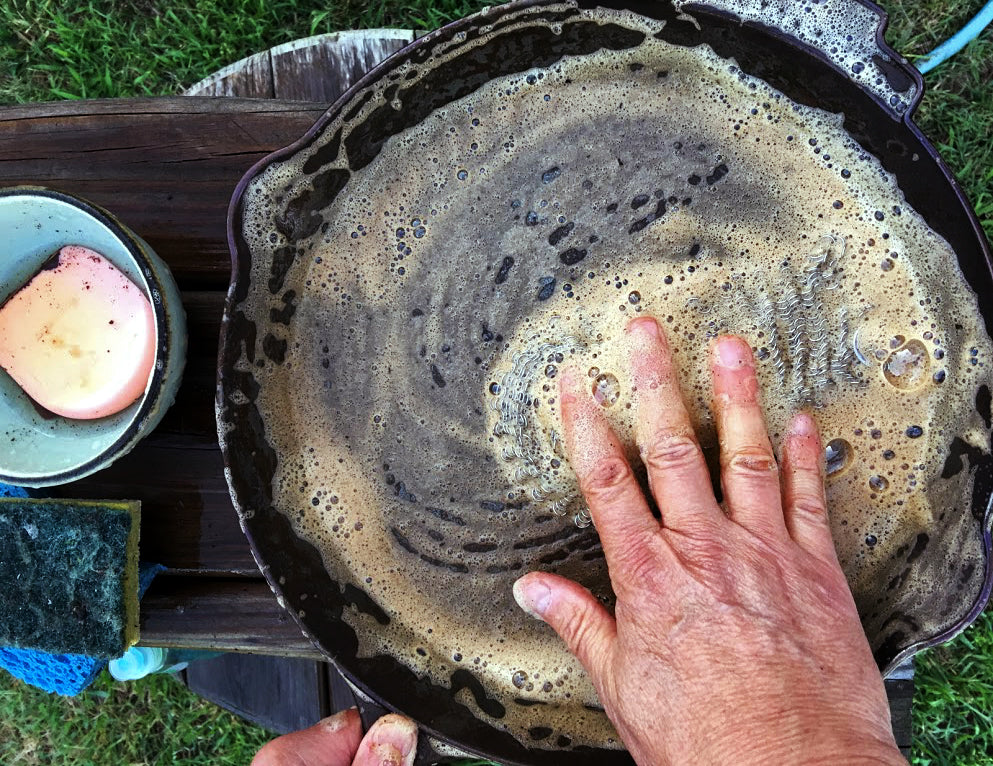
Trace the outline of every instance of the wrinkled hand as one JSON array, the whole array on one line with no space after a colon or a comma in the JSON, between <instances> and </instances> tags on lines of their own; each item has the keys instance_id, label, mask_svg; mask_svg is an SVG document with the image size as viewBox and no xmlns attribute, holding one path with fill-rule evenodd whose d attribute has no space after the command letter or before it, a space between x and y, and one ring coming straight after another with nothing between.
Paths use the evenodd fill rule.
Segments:
<instances>
[{"instance_id":1,"label":"wrinkled hand","mask_svg":"<svg viewBox=\"0 0 993 766\"><path fill-rule=\"evenodd\" d=\"M412 721L400 715L387 714L374 723L363 738L360 714L353 708L324 719L312 727L276 738L262 747L253 760L251 766L412 766L416 752L417 738L417 727Z\"/></svg>"},{"instance_id":2,"label":"wrinkled hand","mask_svg":"<svg viewBox=\"0 0 993 766\"><path fill-rule=\"evenodd\" d=\"M777 464L760 408L754 361L748 344L732 335L719 338L712 347L713 404L719 438L724 509L715 501L708 470L680 392L665 338L654 319L640 317L627 326L634 348L631 369L637 415L637 442L662 519L655 520L617 440L596 404L571 371L562 373L560 397L567 449L601 539L617 601L614 617L580 585L550 573L529 573L515 584L514 593L521 606L553 627L587 669L610 718L638 764L733 764L905 763L893 740L884 688L833 546L825 503L822 446L811 416L795 415L782 444L782 463Z\"/></svg>"}]
</instances>

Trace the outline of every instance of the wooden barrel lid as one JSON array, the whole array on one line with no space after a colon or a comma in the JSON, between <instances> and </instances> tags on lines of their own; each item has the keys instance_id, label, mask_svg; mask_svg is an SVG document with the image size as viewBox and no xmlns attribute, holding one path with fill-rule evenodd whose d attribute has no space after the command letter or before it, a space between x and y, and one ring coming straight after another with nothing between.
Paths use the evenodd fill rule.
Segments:
<instances>
[{"instance_id":1,"label":"wooden barrel lid","mask_svg":"<svg viewBox=\"0 0 993 766\"><path fill-rule=\"evenodd\" d=\"M416 35L412 30L394 29L373 29L348 31L318 35L283 44L245 58L221 69L184 91L185 96L222 96L320 102L332 102L375 65L413 41Z\"/></svg>"}]
</instances>

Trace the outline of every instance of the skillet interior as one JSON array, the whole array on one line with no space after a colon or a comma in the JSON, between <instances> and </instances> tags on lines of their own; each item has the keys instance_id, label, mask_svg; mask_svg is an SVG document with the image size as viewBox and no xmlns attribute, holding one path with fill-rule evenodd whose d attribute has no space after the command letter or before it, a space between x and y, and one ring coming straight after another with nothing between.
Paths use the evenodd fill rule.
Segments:
<instances>
[{"instance_id":1,"label":"skillet interior","mask_svg":"<svg viewBox=\"0 0 993 766\"><path fill-rule=\"evenodd\" d=\"M531 762L534 751L498 729L508 703L481 682L472 668L453 664L444 684L415 673L386 653L368 652L343 616L362 614L382 625L392 618L356 584L336 581L328 572L321 554L293 528L298 509L274 506L281 458L270 444L273 414L256 405L266 384L265 366L278 365L287 331L307 294L293 279L298 248L274 248L259 272L259 248L249 246L245 227L254 225L254 215L283 221L281 235L300 243L326 223L320 215L349 177L327 170L338 150L338 117L355 111L375 86L371 77L337 105L301 143L268 160L249 175L233 201L231 225L235 272L224 329L219 398L219 425L233 496L261 564L275 589L311 636L366 688L392 706L412 713L431 730L506 762ZM846 128L898 177L910 203L930 215L928 222L954 245L972 286L981 294L989 287L988 262L971 220L913 125L891 118L867 95L815 57L785 58L790 46L768 33L701 16L702 28L669 15L662 37L681 46L706 41L721 55L733 55L746 71L754 72L800 103L813 102L831 111L878 117L846 120ZM987 555L982 533L989 489L977 480L971 508L948 508L946 518L902 551L895 549L889 577L881 577L880 588L864 593L859 603L881 665L887 666L903 651L962 624L983 598ZM362 121L345 141L350 173L360 173L391 134L418 125L430 112L484 85L499 71L511 73L549 65L584 45L631 47L632 39L625 31L596 29L595 43L585 34L550 35L540 27L574 20L575 10L549 6L535 16L534 40L522 42L519 29L513 36L498 34L467 57L451 56L482 26L500 27L514 11L497 11L484 20L467 20L433 35L391 60L378 72L379 82L402 84L403 65L435 67L436 76L416 96L403 94L401 112L389 107ZM268 167L296 156L310 157L311 193L289 194L270 210L252 201L252 181ZM572 748L535 725L531 745L554 750L540 753L542 763L602 762L623 756ZM958 455L949 457L948 467L982 476L989 459L986 449L963 442ZM587 533L570 533L570 544L590 538L572 550L595 552L595 540ZM962 569L946 572L949 551L964 551ZM988 391L977 400L977 413L988 424ZM551 554L562 547L562 539L547 543ZM287 299L287 287L301 290ZM266 299L253 303L253 292Z\"/></svg>"}]
</instances>

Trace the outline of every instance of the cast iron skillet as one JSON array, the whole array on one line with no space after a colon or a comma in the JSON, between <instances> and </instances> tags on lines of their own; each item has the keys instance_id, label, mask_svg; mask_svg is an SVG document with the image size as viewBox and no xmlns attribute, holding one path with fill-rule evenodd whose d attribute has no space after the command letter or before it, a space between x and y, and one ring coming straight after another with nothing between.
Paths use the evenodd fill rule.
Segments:
<instances>
[{"instance_id":1,"label":"cast iron skillet","mask_svg":"<svg viewBox=\"0 0 993 766\"><path fill-rule=\"evenodd\" d=\"M254 402L258 387L249 366L238 363L244 353L250 363L263 347L261 327L239 307L248 293L251 253L242 232L244 191L262 169L313 143L358 94L405 61L425 62L435 45L450 45L458 33L474 34L483 23L499 28L500 17L523 7L549 5L542 0L523 0L449 25L416 41L373 70L339 99L301 140L261 161L243 179L233 195L228 222L233 274L221 334L217 402L218 427L232 498L259 565L280 600L315 644L335 661L364 698L414 716L428 734L466 750L508 764L630 764L627 753L594 749L532 750L474 716L454 695L465 687L479 700L486 692L467 671L448 687L431 684L387 656L357 657L357 636L340 618L343 607L362 601L362 594L331 581L317 549L295 535L286 517L272 505L272 480L279 458L266 440L264 424ZM735 58L744 71L761 78L795 101L845 115L845 129L896 177L908 200L957 253L963 273L978 295L987 331L993 334L993 272L988 244L967 201L945 164L911 119L922 92L922 77L882 41L887 18L879 8L866 0L836 0L835 5L813 2L809 6L811 25L787 31L774 27L783 7L802 5L794 0L763 1L762 21L746 21L759 0L714 0L710 3L617 2L580 4L624 8L668 21L661 35L672 44L692 46L707 42L720 56ZM968 609L958 608L938 633L922 635L912 616L901 610L897 592L890 612L876 616L877 636L870 636L878 664L886 674L915 652L946 640L967 627L982 610L991 592L990 532L993 461L988 450L953 446L946 468L975 472L969 536L983 547L983 572L951 572L938 588L938 601L928 606L938 614L942 604L970 603ZM464 96L493 77L547 65L569 53L570 40L541 35L509 45L498 35L469 62L457 59L435 80L440 86L416 99L402 99L407 108L367 127L366 140L372 148L445 103ZM819 15L840 5L873 17L876 39L850 41L872 53L858 60L813 46ZM924 565L939 554L943 540L940 522L895 564L892 591L928 568ZM983 386L975 405L990 426L990 391ZM425 741L420 757L433 757Z\"/></svg>"}]
</instances>

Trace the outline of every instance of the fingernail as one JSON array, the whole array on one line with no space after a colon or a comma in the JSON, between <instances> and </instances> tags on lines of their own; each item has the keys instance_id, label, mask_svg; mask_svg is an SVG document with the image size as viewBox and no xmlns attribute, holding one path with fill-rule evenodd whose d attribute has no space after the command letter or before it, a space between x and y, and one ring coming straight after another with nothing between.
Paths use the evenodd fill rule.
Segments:
<instances>
[{"instance_id":1,"label":"fingernail","mask_svg":"<svg viewBox=\"0 0 993 766\"><path fill-rule=\"evenodd\" d=\"M638 333L653 339L659 339L661 336L661 332L657 322L653 317L640 317L630 321L627 326L628 332L634 333Z\"/></svg>"},{"instance_id":2,"label":"fingernail","mask_svg":"<svg viewBox=\"0 0 993 766\"><path fill-rule=\"evenodd\" d=\"M791 435L804 436L814 436L816 433L816 426L812 418L808 413L800 412L795 415L790 425L789 432Z\"/></svg>"},{"instance_id":3,"label":"fingernail","mask_svg":"<svg viewBox=\"0 0 993 766\"><path fill-rule=\"evenodd\" d=\"M722 367L734 369L753 364L749 346L741 339L735 336L721 336L716 341L716 360Z\"/></svg>"},{"instance_id":4,"label":"fingernail","mask_svg":"<svg viewBox=\"0 0 993 766\"><path fill-rule=\"evenodd\" d=\"M382 744L374 743L370 745L370 749L376 760L377 766L404 766L404 755L396 748L390 744Z\"/></svg>"},{"instance_id":5,"label":"fingernail","mask_svg":"<svg viewBox=\"0 0 993 766\"><path fill-rule=\"evenodd\" d=\"M515 599L520 607L531 616L537 619L542 619L550 604L551 598L551 590L540 580L536 580L524 577L514 582L513 591Z\"/></svg>"},{"instance_id":6,"label":"fingernail","mask_svg":"<svg viewBox=\"0 0 993 766\"><path fill-rule=\"evenodd\" d=\"M567 400L571 402L575 400L576 378L574 371L572 367L564 367L559 370L558 376L559 380L559 391L560 399Z\"/></svg>"},{"instance_id":7,"label":"fingernail","mask_svg":"<svg viewBox=\"0 0 993 766\"><path fill-rule=\"evenodd\" d=\"M380 766L406 766L412 763L415 754L417 741L417 727L410 719L394 714L387 714L374 723L367 735L370 741L370 750L375 756Z\"/></svg>"}]
</instances>

